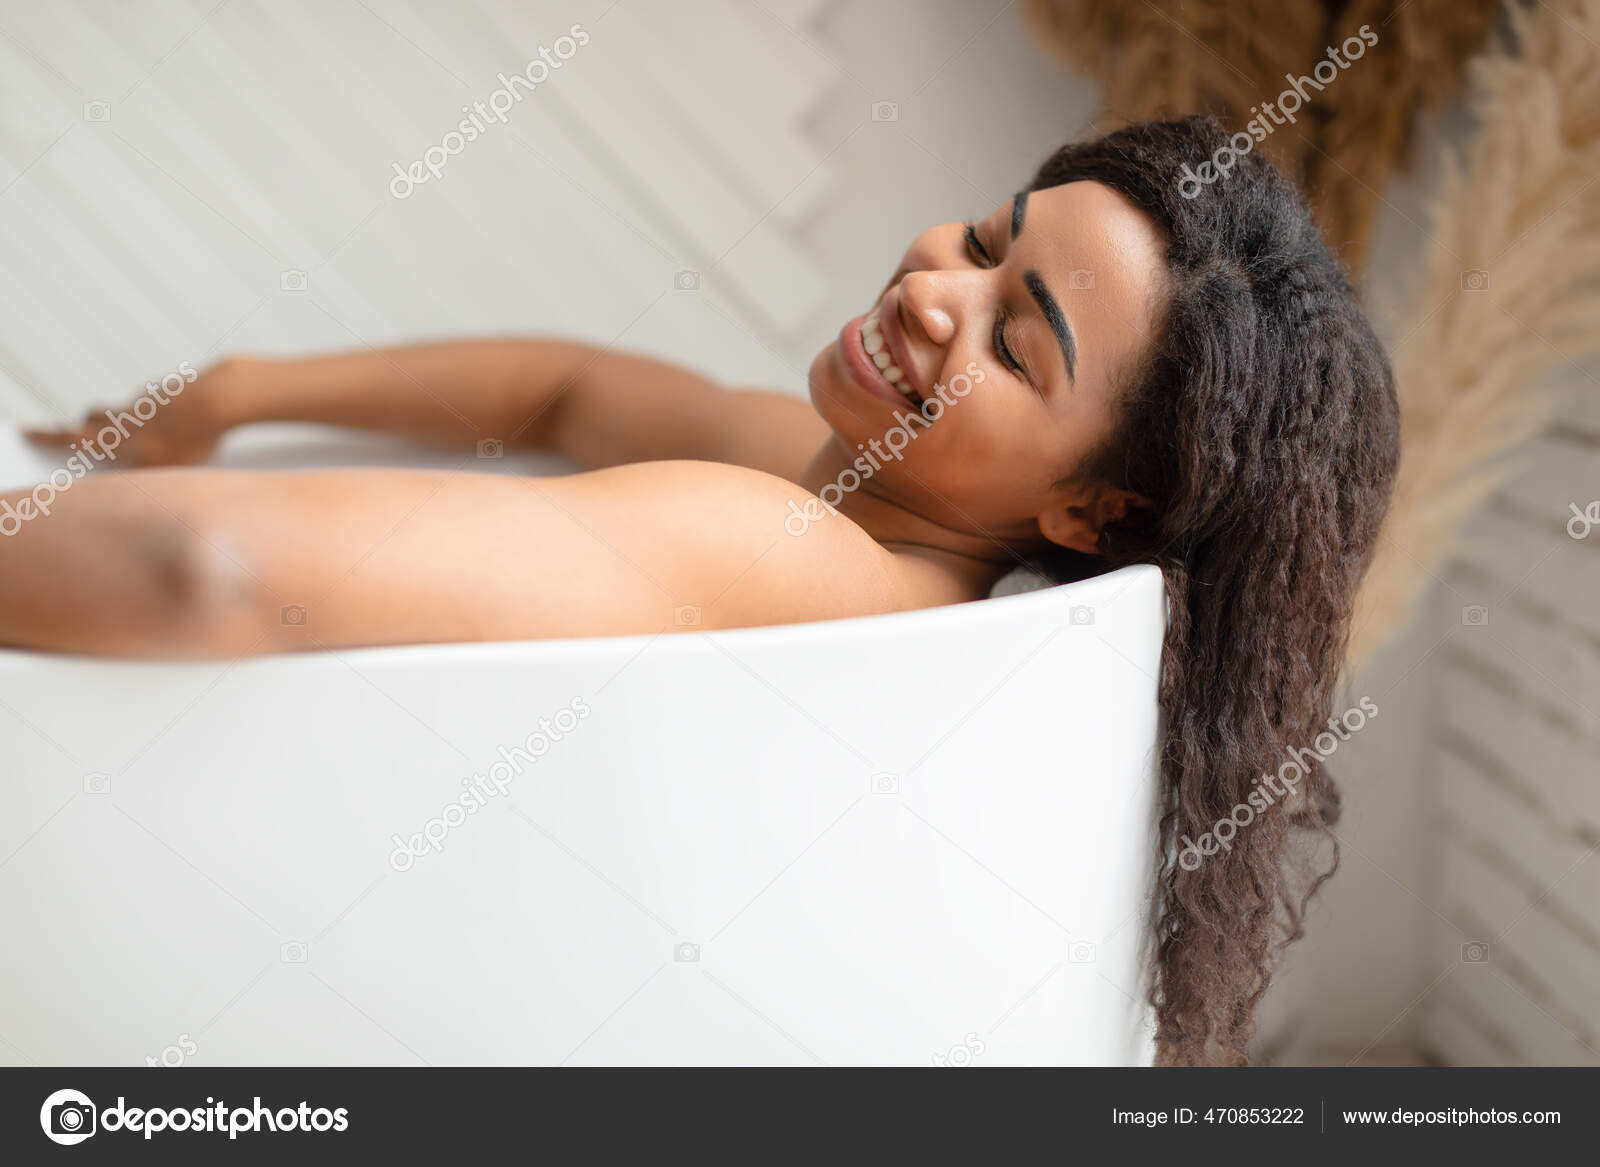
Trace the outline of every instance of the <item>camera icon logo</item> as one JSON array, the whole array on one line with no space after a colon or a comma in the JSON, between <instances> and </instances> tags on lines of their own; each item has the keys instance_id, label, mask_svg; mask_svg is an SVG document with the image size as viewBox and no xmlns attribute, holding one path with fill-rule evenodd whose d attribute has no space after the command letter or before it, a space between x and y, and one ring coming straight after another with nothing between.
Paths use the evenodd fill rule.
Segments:
<instances>
[{"instance_id":1,"label":"camera icon logo","mask_svg":"<svg viewBox=\"0 0 1600 1167\"><path fill-rule=\"evenodd\" d=\"M700 961L700 944L688 942L681 942L673 946L673 960L678 963L696 963Z\"/></svg>"},{"instance_id":2,"label":"camera icon logo","mask_svg":"<svg viewBox=\"0 0 1600 1167\"><path fill-rule=\"evenodd\" d=\"M699 289L701 284L701 277L699 272L691 270L684 270L676 273L674 279L674 286L677 291L694 291Z\"/></svg>"},{"instance_id":3,"label":"camera icon logo","mask_svg":"<svg viewBox=\"0 0 1600 1167\"><path fill-rule=\"evenodd\" d=\"M62 1145L76 1145L95 1134L97 1127L97 1111L94 1103L83 1093L70 1089L61 1089L48 1096L41 1107L40 1120L43 1132L52 1142Z\"/></svg>"},{"instance_id":4,"label":"camera icon logo","mask_svg":"<svg viewBox=\"0 0 1600 1167\"><path fill-rule=\"evenodd\" d=\"M876 122L891 122L898 121L899 113L899 107L897 103L889 101L877 101L871 107L871 119Z\"/></svg>"},{"instance_id":5,"label":"camera icon logo","mask_svg":"<svg viewBox=\"0 0 1600 1167\"><path fill-rule=\"evenodd\" d=\"M1486 290L1489 285L1489 272L1478 269L1463 271L1461 278L1461 286L1464 291L1479 291Z\"/></svg>"},{"instance_id":6,"label":"camera icon logo","mask_svg":"<svg viewBox=\"0 0 1600 1167\"><path fill-rule=\"evenodd\" d=\"M1068 961L1075 964L1092 963L1096 960L1097 951L1094 942L1076 941L1069 944L1068 955Z\"/></svg>"},{"instance_id":7,"label":"camera icon logo","mask_svg":"<svg viewBox=\"0 0 1600 1167\"><path fill-rule=\"evenodd\" d=\"M476 451L478 459L499 459L503 457L504 445L502 440L495 438L490 438L477 441Z\"/></svg>"},{"instance_id":8,"label":"camera icon logo","mask_svg":"<svg viewBox=\"0 0 1600 1167\"><path fill-rule=\"evenodd\" d=\"M280 273L280 289L287 292L305 292L308 288L308 275L304 270L290 269Z\"/></svg>"},{"instance_id":9,"label":"camera icon logo","mask_svg":"<svg viewBox=\"0 0 1600 1167\"><path fill-rule=\"evenodd\" d=\"M689 605L682 605L675 609L674 619L676 624L680 626L697 626L701 624L701 611L697 606Z\"/></svg>"},{"instance_id":10,"label":"camera icon logo","mask_svg":"<svg viewBox=\"0 0 1600 1167\"><path fill-rule=\"evenodd\" d=\"M280 613L281 623L286 626L304 626L307 622L307 611L302 605L288 605L281 608Z\"/></svg>"},{"instance_id":11,"label":"camera icon logo","mask_svg":"<svg viewBox=\"0 0 1600 1167\"><path fill-rule=\"evenodd\" d=\"M1096 282L1095 271L1088 269L1073 269L1068 275L1068 287L1072 290L1091 290L1095 288Z\"/></svg>"},{"instance_id":12,"label":"camera icon logo","mask_svg":"<svg viewBox=\"0 0 1600 1167\"><path fill-rule=\"evenodd\" d=\"M1076 626L1086 626L1095 624L1095 609L1088 605L1073 605L1068 612L1069 624Z\"/></svg>"},{"instance_id":13,"label":"camera icon logo","mask_svg":"<svg viewBox=\"0 0 1600 1167\"><path fill-rule=\"evenodd\" d=\"M1468 941L1461 946L1461 959L1463 963L1488 963L1490 956L1490 946L1487 942L1479 941Z\"/></svg>"},{"instance_id":14,"label":"camera icon logo","mask_svg":"<svg viewBox=\"0 0 1600 1167\"><path fill-rule=\"evenodd\" d=\"M893 773L883 772L872 775L870 787L871 792L879 794L899 794L901 786L899 775Z\"/></svg>"},{"instance_id":15,"label":"camera icon logo","mask_svg":"<svg viewBox=\"0 0 1600 1167\"><path fill-rule=\"evenodd\" d=\"M99 795L111 793L111 776L103 772L94 772L84 776L84 793Z\"/></svg>"},{"instance_id":16,"label":"camera icon logo","mask_svg":"<svg viewBox=\"0 0 1600 1167\"><path fill-rule=\"evenodd\" d=\"M87 122L107 122L111 120L111 103L101 100L93 100L83 104L83 120Z\"/></svg>"},{"instance_id":17,"label":"camera icon logo","mask_svg":"<svg viewBox=\"0 0 1600 1167\"><path fill-rule=\"evenodd\" d=\"M280 945L280 962L285 963L305 963L308 958L308 946L305 942L291 941Z\"/></svg>"},{"instance_id":18,"label":"camera icon logo","mask_svg":"<svg viewBox=\"0 0 1600 1167\"><path fill-rule=\"evenodd\" d=\"M1461 608L1461 622L1464 626L1475 627L1486 626L1489 622L1489 611L1484 605L1468 605Z\"/></svg>"}]
</instances>

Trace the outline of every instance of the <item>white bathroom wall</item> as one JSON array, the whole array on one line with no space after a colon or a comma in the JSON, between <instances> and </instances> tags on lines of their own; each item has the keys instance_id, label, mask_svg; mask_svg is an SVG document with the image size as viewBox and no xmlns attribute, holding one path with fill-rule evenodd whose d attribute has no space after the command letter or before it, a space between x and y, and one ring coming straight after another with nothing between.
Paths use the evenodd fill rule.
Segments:
<instances>
[{"instance_id":1,"label":"white bathroom wall","mask_svg":"<svg viewBox=\"0 0 1600 1167\"><path fill-rule=\"evenodd\" d=\"M1600 377L1594 369L1572 368L1561 387L1568 394L1563 410L1528 455L1523 471L1498 494L1472 528L1473 546L1458 558L1435 597L1436 619L1452 628L1430 669L1439 694L1428 737L1428 824L1433 908L1420 963L1431 989L1421 1006L1420 1041L1433 1058L1457 1064L1600 1064L1600 743L1600 521L1600 453Z\"/></svg>"},{"instance_id":2,"label":"white bathroom wall","mask_svg":"<svg viewBox=\"0 0 1600 1167\"><path fill-rule=\"evenodd\" d=\"M1345 684L1334 710L1339 714L1368 698L1379 711L1327 761L1342 794L1342 815L1335 831L1340 848L1337 875L1323 886L1307 911L1306 936L1288 950L1286 964L1260 1009L1259 1056L1276 1064L1410 1064L1418 1057L1411 1006L1422 986L1420 938L1428 920L1428 826L1422 777L1427 759L1425 732L1435 699L1426 672L1434 632L1421 624L1390 646Z\"/></svg>"},{"instance_id":3,"label":"white bathroom wall","mask_svg":"<svg viewBox=\"0 0 1600 1167\"><path fill-rule=\"evenodd\" d=\"M804 138L801 121L833 82L831 68L766 10L715 0L672 6L611 4L592 0L332 0L151 0L113 5L90 0L45 4L0 2L0 72L6 91L0 133L0 306L1 401L10 416L64 413L125 392L149 376L232 351L298 352L444 334L542 330L695 356L721 373L762 381L791 381L789 364L766 351L825 307L827 277L794 239L784 211L831 187L827 144ZM577 24L591 39L549 78L403 200L390 192L394 163L407 167L458 125L468 102L489 100L501 73L517 73ZM725 100L752 69L761 80L746 103Z\"/></svg>"},{"instance_id":4,"label":"white bathroom wall","mask_svg":"<svg viewBox=\"0 0 1600 1167\"><path fill-rule=\"evenodd\" d=\"M148 378L233 351L291 353L449 334L550 331L678 358L732 381L803 391L810 356L876 294L915 228L992 209L1087 115L1093 95L1028 43L1014 3L679 0L672 5L604 0L82 0L0 0L0 417L39 420L123 397ZM491 93L577 23L590 42L404 199L389 184Z\"/></svg>"}]
</instances>

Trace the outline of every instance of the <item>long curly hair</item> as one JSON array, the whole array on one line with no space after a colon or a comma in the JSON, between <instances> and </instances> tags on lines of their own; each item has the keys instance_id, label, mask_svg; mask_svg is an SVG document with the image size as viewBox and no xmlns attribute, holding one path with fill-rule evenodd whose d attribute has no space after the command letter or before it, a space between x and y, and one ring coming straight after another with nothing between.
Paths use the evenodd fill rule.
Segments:
<instances>
[{"instance_id":1,"label":"long curly hair","mask_svg":"<svg viewBox=\"0 0 1600 1167\"><path fill-rule=\"evenodd\" d=\"M1163 724L1159 761L1165 796L1153 984L1159 1059L1164 1064L1244 1064L1258 1003L1268 986L1280 948L1300 935L1307 902L1338 864L1336 783L1315 761L1297 788L1191 871L1179 861L1180 839L1199 839L1249 798L1261 776L1277 771L1294 748L1303 759L1330 717L1358 584L1371 558L1394 480L1399 450L1398 410L1389 363L1299 193L1258 153L1243 155L1226 175L1185 198L1178 180L1229 142L1216 121L1197 117L1128 127L1094 141L1064 147L1042 165L1029 189L1092 179L1116 189L1150 216L1166 236L1166 288L1154 345L1138 368L1127 371L1116 434L1079 472L1137 492L1155 504L1103 529L1098 549L1101 569L1151 562L1163 571L1170 610L1159 690Z\"/></svg>"}]
</instances>

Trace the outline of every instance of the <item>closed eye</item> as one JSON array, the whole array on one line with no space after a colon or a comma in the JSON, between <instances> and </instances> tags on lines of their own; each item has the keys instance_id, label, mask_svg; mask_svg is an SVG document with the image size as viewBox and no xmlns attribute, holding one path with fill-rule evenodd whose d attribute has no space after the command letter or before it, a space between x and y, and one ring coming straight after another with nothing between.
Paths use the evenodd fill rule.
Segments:
<instances>
[{"instance_id":1,"label":"closed eye","mask_svg":"<svg viewBox=\"0 0 1600 1167\"><path fill-rule=\"evenodd\" d=\"M975 261L984 266L993 266L994 260L977 236L975 224L967 221L964 225L963 235L969 253Z\"/></svg>"},{"instance_id":2,"label":"closed eye","mask_svg":"<svg viewBox=\"0 0 1600 1167\"><path fill-rule=\"evenodd\" d=\"M992 346L997 357L1010 370L1028 379L1020 361L1008 342L1006 334L1009 317L1003 311L996 319L991 333ZM963 233L967 248L974 261L985 267L994 267L993 256L978 237L974 223L966 222Z\"/></svg>"},{"instance_id":3,"label":"closed eye","mask_svg":"<svg viewBox=\"0 0 1600 1167\"><path fill-rule=\"evenodd\" d=\"M1022 373L1022 366L1013 353L1006 339L1006 326L1008 319L1003 313L995 321L992 333L992 342L996 354L1003 363L1014 372Z\"/></svg>"}]
</instances>

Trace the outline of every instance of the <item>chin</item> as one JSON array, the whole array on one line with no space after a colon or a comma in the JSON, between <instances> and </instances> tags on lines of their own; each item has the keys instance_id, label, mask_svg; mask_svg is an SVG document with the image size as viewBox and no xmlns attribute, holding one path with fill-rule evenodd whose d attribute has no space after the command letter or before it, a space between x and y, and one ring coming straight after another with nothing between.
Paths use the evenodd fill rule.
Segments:
<instances>
[{"instance_id":1,"label":"chin","mask_svg":"<svg viewBox=\"0 0 1600 1167\"><path fill-rule=\"evenodd\" d=\"M867 440L862 435L870 423L858 410L852 411L849 400L859 392L849 380L847 372L839 366L835 345L824 346L812 361L808 374L808 391L811 402L818 413L836 434L853 448L856 442Z\"/></svg>"}]
</instances>

